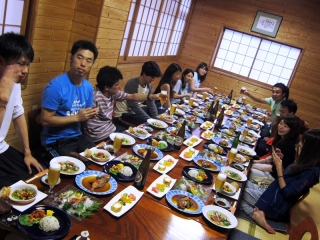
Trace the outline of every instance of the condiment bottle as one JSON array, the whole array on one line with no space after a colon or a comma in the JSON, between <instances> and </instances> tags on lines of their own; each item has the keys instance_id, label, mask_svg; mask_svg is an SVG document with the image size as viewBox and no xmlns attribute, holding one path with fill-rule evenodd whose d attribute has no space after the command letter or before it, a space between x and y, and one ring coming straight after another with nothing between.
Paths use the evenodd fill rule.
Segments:
<instances>
[{"instance_id":1,"label":"condiment bottle","mask_svg":"<svg viewBox=\"0 0 320 240\"><path fill-rule=\"evenodd\" d=\"M147 153L144 160L141 163L138 169L134 182L134 187L138 189L138 190L142 190L144 187L146 180L147 177L149 172L150 166L150 157L153 149L149 148L147 150Z\"/></svg>"},{"instance_id":2,"label":"condiment bottle","mask_svg":"<svg viewBox=\"0 0 320 240\"><path fill-rule=\"evenodd\" d=\"M215 128L217 129L221 128L223 122L224 116L225 107L223 107L217 119L217 123L215 124Z\"/></svg>"}]
</instances>

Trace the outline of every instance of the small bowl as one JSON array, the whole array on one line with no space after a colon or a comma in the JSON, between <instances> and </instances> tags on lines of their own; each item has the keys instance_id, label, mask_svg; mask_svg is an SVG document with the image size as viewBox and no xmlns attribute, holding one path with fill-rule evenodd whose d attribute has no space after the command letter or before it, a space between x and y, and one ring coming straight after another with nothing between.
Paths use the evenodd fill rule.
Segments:
<instances>
[{"instance_id":1,"label":"small bowl","mask_svg":"<svg viewBox=\"0 0 320 240\"><path fill-rule=\"evenodd\" d=\"M149 126L143 126L144 129L148 132L153 132L153 128Z\"/></svg>"},{"instance_id":2,"label":"small bowl","mask_svg":"<svg viewBox=\"0 0 320 240\"><path fill-rule=\"evenodd\" d=\"M226 199L222 198L216 198L215 201L214 201L217 206L227 209L229 209L231 205L230 204Z\"/></svg>"},{"instance_id":3,"label":"small bowl","mask_svg":"<svg viewBox=\"0 0 320 240\"><path fill-rule=\"evenodd\" d=\"M32 184L20 184L22 185L12 186L11 188L11 192L9 196L9 199L14 202L22 205L31 203L32 202L36 199L37 193L38 191L36 187ZM13 197L13 193L16 191L23 190L23 189L27 189L32 191L34 194L34 196L32 198L24 200L22 199L17 199Z\"/></svg>"},{"instance_id":4,"label":"small bowl","mask_svg":"<svg viewBox=\"0 0 320 240\"><path fill-rule=\"evenodd\" d=\"M92 154L90 158L95 161L100 162L105 162L109 160L110 160L111 156L109 152L105 150L99 149L91 149L92 153ZM101 158L100 157L96 157L93 155L98 153L103 153L105 157Z\"/></svg>"},{"instance_id":5,"label":"small bowl","mask_svg":"<svg viewBox=\"0 0 320 240\"><path fill-rule=\"evenodd\" d=\"M134 135L135 135L139 137L143 137L141 138L145 137L147 137L145 136L149 133L143 128L134 128Z\"/></svg>"},{"instance_id":6,"label":"small bowl","mask_svg":"<svg viewBox=\"0 0 320 240\"><path fill-rule=\"evenodd\" d=\"M231 166L234 168L240 171L244 171L245 169L246 168L242 165L243 164L235 163Z\"/></svg>"},{"instance_id":7,"label":"small bowl","mask_svg":"<svg viewBox=\"0 0 320 240\"><path fill-rule=\"evenodd\" d=\"M236 191L236 188L234 186L227 182L225 182L225 183L221 189L221 192L225 194L226 195L230 196L235 195ZM225 186L229 188L231 190L229 191L225 191L224 188Z\"/></svg>"}]
</instances>

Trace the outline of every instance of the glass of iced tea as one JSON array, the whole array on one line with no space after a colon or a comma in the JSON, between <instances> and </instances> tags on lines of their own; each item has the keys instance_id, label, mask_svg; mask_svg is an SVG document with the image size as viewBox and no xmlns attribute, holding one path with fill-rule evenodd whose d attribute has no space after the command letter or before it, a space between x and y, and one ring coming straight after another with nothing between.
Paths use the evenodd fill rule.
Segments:
<instances>
[{"instance_id":1,"label":"glass of iced tea","mask_svg":"<svg viewBox=\"0 0 320 240\"><path fill-rule=\"evenodd\" d=\"M175 113L176 109L176 104L172 104L170 108L170 112L169 110L171 116L172 115Z\"/></svg>"},{"instance_id":2,"label":"glass of iced tea","mask_svg":"<svg viewBox=\"0 0 320 240\"><path fill-rule=\"evenodd\" d=\"M164 106L164 104L167 100L168 96L167 95L167 91L165 90L161 90L161 92L159 96L161 105L159 109L164 109L163 104Z\"/></svg>"},{"instance_id":3,"label":"glass of iced tea","mask_svg":"<svg viewBox=\"0 0 320 240\"><path fill-rule=\"evenodd\" d=\"M53 192L53 188L56 184L58 181L60 176L61 166L59 163L55 162L56 163L50 163L48 174L48 176L47 181L50 188L45 192L48 194L52 194Z\"/></svg>"},{"instance_id":4,"label":"glass of iced tea","mask_svg":"<svg viewBox=\"0 0 320 240\"><path fill-rule=\"evenodd\" d=\"M113 146L114 152L114 157L116 154L116 152L118 152L122 145L123 136L120 134L116 134L114 138Z\"/></svg>"},{"instance_id":5,"label":"glass of iced tea","mask_svg":"<svg viewBox=\"0 0 320 240\"><path fill-rule=\"evenodd\" d=\"M227 177L224 173L220 172L217 176L215 183L215 188L216 192L219 192L222 188L224 184L226 181Z\"/></svg>"}]
</instances>

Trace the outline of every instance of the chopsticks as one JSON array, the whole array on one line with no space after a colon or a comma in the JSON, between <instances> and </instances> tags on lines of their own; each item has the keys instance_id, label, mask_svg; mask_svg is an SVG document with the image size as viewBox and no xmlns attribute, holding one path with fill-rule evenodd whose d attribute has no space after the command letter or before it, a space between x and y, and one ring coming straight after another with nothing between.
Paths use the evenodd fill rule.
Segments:
<instances>
[{"instance_id":1,"label":"chopsticks","mask_svg":"<svg viewBox=\"0 0 320 240\"><path fill-rule=\"evenodd\" d=\"M237 203L237 201L234 201L233 205L230 207L230 212L234 215L236 208L235 207Z\"/></svg>"},{"instance_id":2,"label":"chopsticks","mask_svg":"<svg viewBox=\"0 0 320 240\"><path fill-rule=\"evenodd\" d=\"M48 170L50 169L47 169L43 170L44 171L38 173L31 178L25 181L27 183L28 183L34 180L43 176L48 173Z\"/></svg>"}]
</instances>

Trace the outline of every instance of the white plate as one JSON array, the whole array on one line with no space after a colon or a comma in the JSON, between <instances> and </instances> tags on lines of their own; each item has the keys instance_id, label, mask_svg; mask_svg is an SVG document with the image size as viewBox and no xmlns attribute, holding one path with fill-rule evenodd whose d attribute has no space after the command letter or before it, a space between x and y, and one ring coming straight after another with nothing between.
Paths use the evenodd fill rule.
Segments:
<instances>
[{"instance_id":1,"label":"white plate","mask_svg":"<svg viewBox=\"0 0 320 240\"><path fill-rule=\"evenodd\" d=\"M259 124L260 126L264 126L264 123L255 119L253 119L252 122L253 123Z\"/></svg>"},{"instance_id":2,"label":"white plate","mask_svg":"<svg viewBox=\"0 0 320 240\"><path fill-rule=\"evenodd\" d=\"M172 124L175 120L174 116L172 115L168 115L164 113L159 115L156 117L168 123Z\"/></svg>"},{"instance_id":3,"label":"white plate","mask_svg":"<svg viewBox=\"0 0 320 240\"><path fill-rule=\"evenodd\" d=\"M249 130L248 133L249 136L253 136L257 138L260 138L261 137L260 134L259 134L252 130Z\"/></svg>"},{"instance_id":4,"label":"white plate","mask_svg":"<svg viewBox=\"0 0 320 240\"><path fill-rule=\"evenodd\" d=\"M187 139L183 142L186 146L193 147L197 146L202 140L202 139L195 136L191 136L191 137ZM192 141L193 140L195 141Z\"/></svg>"},{"instance_id":5,"label":"white plate","mask_svg":"<svg viewBox=\"0 0 320 240\"><path fill-rule=\"evenodd\" d=\"M228 196L232 196L235 195L236 191L236 188L234 186L227 182L225 182L223 186L228 186L231 190L231 192L224 191L222 186L222 190L221 188L220 192Z\"/></svg>"},{"instance_id":6,"label":"white plate","mask_svg":"<svg viewBox=\"0 0 320 240\"><path fill-rule=\"evenodd\" d=\"M119 193L108 202L104 207L104 209L111 213L113 215L117 217L119 217L121 216L132 208L140 199L144 193L139 191L133 186L129 186ZM129 195L130 194L134 194L136 198L136 200L131 203L126 203L126 205L122 207L121 211L120 211L116 213L111 210L111 206L116 202L118 202L122 195L126 193Z\"/></svg>"},{"instance_id":7,"label":"white plate","mask_svg":"<svg viewBox=\"0 0 320 240\"><path fill-rule=\"evenodd\" d=\"M235 194L230 196L231 195L228 195L221 191L219 191L218 195L222 195L221 194L230 198L235 199L233 200L238 200L241 192L241 188L239 188L239 189ZM216 191L215 188L215 183L212 188L215 192Z\"/></svg>"},{"instance_id":8,"label":"white plate","mask_svg":"<svg viewBox=\"0 0 320 240\"><path fill-rule=\"evenodd\" d=\"M35 200L28 204L23 204L25 205L18 204L10 200L8 200L8 203L12 205L12 207L21 212L24 211L37 203L47 197L47 194L44 193L38 190L37 189L37 194ZM21 180L11 185L11 187L15 186L24 185L28 184L23 181ZM49 190L49 187L48 188Z\"/></svg>"},{"instance_id":9,"label":"white plate","mask_svg":"<svg viewBox=\"0 0 320 240\"><path fill-rule=\"evenodd\" d=\"M194 101L192 106L194 107L198 107L200 105L198 103ZM184 100L185 105L186 104L189 104L189 100Z\"/></svg>"},{"instance_id":10,"label":"white plate","mask_svg":"<svg viewBox=\"0 0 320 240\"><path fill-rule=\"evenodd\" d=\"M106 162L111 160L115 158L115 157L111 155L108 151L101 149L99 149L95 147L93 148L89 149L93 152L91 153L102 152L106 155L108 155L109 159L107 161L103 162L99 162L94 160L90 158L86 158L89 160L99 165L104 165ZM84 152L83 152L81 153L79 154L83 156L84 156Z\"/></svg>"},{"instance_id":11,"label":"white plate","mask_svg":"<svg viewBox=\"0 0 320 240\"><path fill-rule=\"evenodd\" d=\"M168 124L160 120L154 119L148 119L147 122L153 127L160 129L164 129L168 127Z\"/></svg>"},{"instance_id":12,"label":"white plate","mask_svg":"<svg viewBox=\"0 0 320 240\"><path fill-rule=\"evenodd\" d=\"M162 198L174 185L176 181L176 179L172 179L172 178L165 174L164 174L160 176L148 187L147 191L151 194L159 198ZM163 179L166 177L167 177L171 179L171 183L167 186L165 188L163 192L160 192L160 191L157 193L152 190L153 187L156 187L156 184L159 183L163 183Z\"/></svg>"},{"instance_id":13,"label":"white plate","mask_svg":"<svg viewBox=\"0 0 320 240\"><path fill-rule=\"evenodd\" d=\"M48 185L48 183L46 181L48 177L48 174L45 174L45 175L41 177L41 181L45 184ZM55 185L58 185L61 181L60 177Z\"/></svg>"},{"instance_id":14,"label":"white plate","mask_svg":"<svg viewBox=\"0 0 320 240\"><path fill-rule=\"evenodd\" d=\"M143 140L151 136L153 135L149 133L147 133L147 134L142 136L142 135L137 136L137 135L130 133L129 130L126 130L126 133L127 131L130 135L131 134L136 137L142 140Z\"/></svg>"},{"instance_id":15,"label":"white plate","mask_svg":"<svg viewBox=\"0 0 320 240\"><path fill-rule=\"evenodd\" d=\"M256 154L256 153L253 149L239 145L238 144L238 148L237 148L239 153L246 154L244 155L255 156ZM244 152L245 151L247 152Z\"/></svg>"},{"instance_id":16,"label":"white plate","mask_svg":"<svg viewBox=\"0 0 320 240\"><path fill-rule=\"evenodd\" d=\"M61 174L66 175L76 175L82 173L86 168L83 162L75 158L67 156L59 156L54 158L50 161L50 165L52 163L57 163L69 161L72 162L79 167L79 169L78 171L74 173L70 173L60 172Z\"/></svg>"},{"instance_id":17,"label":"white plate","mask_svg":"<svg viewBox=\"0 0 320 240\"><path fill-rule=\"evenodd\" d=\"M109 137L113 142L116 135L120 135L120 136L128 141L128 143L123 143L121 144L125 146L132 145L136 142L134 138L129 135L121 133L111 133Z\"/></svg>"},{"instance_id":18,"label":"white plate","mask_svg":"<svg viewBox=\"0 0 320 240\"><path fill-rule=\"evenodd\" d=\"M176 115L180 115L181 116L185 115L185 113L182 109L176 108L175 112L173 113ZM168 109L169 111L171 110L169 109Z\"/></svg>"},{"instance_id":19,"label":"white plate","mask_svg":"<svg viewBox=\"0 0 320 240\"><path fill-rule=\"evenodd\" d=\"M139 149L146 149L150 148L150 145L144 144L136 144L132 149L134 153L140 157L145 158L145 156L140 155L138 152ZM163 155L162 151L156 148L154 148L154 152L156 152L158 156L157 158L150 158L151 161L156 161L161 159L162 157L163 159Z\"/></svg>"},{"instance_id":20,"label":"white plate","mask_svg":"<svg viewBox=\"0 0 320 240\"><path fill-rule=\"evenodd\" d=\"M232 213L225 209L217 206L209 205L204 207L203 206L202 212L205 218L212 223L217 226L223 228L230 229L234 228L238 225L238 221L237 219ZM226 216L229 220L231 224L232 225L226 226L222 226L213 222L213 220L207 215L214 211L214 212L218 212Z\"/></svg>"},{"instance_id":21,"label":"white plate","mask_svg":"<svg viewBox=\"0 0 320 240\"><path fill-rule=\"evenodd\" d=\"M247 180L247 176L243 173L242 172L230 167L223 167L221 168L221 172L222 172L226 175L227 175L228 178L233 180L236 181L245 182ZM232 178L228 176L229 175L224 172L226 171L230 171L238 174L239 176L240 174L241 180L237 180Z\"/></svg>"},{"instance_id":22,"label":"white plate","mask_svg":"<svg viewBox=\"0 0 320 240\"><path fill-rule=\"evenodd\" d=\"M224 111L224 114L229 116L233 114L233 111L232 111L228 109Z\"/></svg>"},{"instance_id":23,"label":"white plate","mask_svg":"<svg viewBox=\"0 0 320 240\"><path fill-rule=\"evenodd\" d=\"M240 105L238 104L233 104L232 107L235 108L240 108Z\"/></svg>"},{"instance_id":24,"label":"white plate","mask_svg":"<svg viewBox=\"0 0 320 240\"><path fill-rule=\"evenodd\" d=\"M179 160L177 159L176 159L170 155L167 155L164 157L159 161L158 160L157 164L152 168L156 171L163 174L167 173L173 169ZM158 169L160 163L161 164L162 164L167 160L169 159L172 159L174 163L170 166L166 166L165 170L163 171L162 171Z\"/></svg>"},{"instance_id":25,"label":"white plate","mask_svg":"<svg viewBox=\"0 0 320 240\"><path fill-rule=\"evenodd\" d=\"M213 123L209 121L206 121L200 125L200 128L207 130L212 128L214 125Z\"/></svg>"},{"instance_id":26,"label":"white plate","mask_svg":"<svg viewBox=\"0 0 320 240\"><path fill-rule=\"evenodd\" d=\"M211 131L208 130L204 131L201 135L201 137L207 140L211 140L211 139L214 135L215 134Z\"/></svg>"},{"instance_id":27,"label":"white plate","mask_svg":"<svg viewBox=\"0 0 320 240\"><path fill-rule=\"evenodd\" d=\"M185 160L188 161L192 161L192 160L199 152L199 150L197 150L191 147L186 148L184 151L182 151L179 156L180 157ZM193 154L189 159L188 157L184 157L184 153L189 151L191 148L194 152Z\"/></svg>"},{"instance_id":28,"label":"white plate","mask_svg":"<svg viewBox=\"0 0 320 240\"><path fill-rule=\"evenodd\" d=\"M247 136L244 138L243 138L242 134L239 138L240 141L250 144L250 145L255 144L256 141L251 137Z\"/></svg>"}]
</instances>

